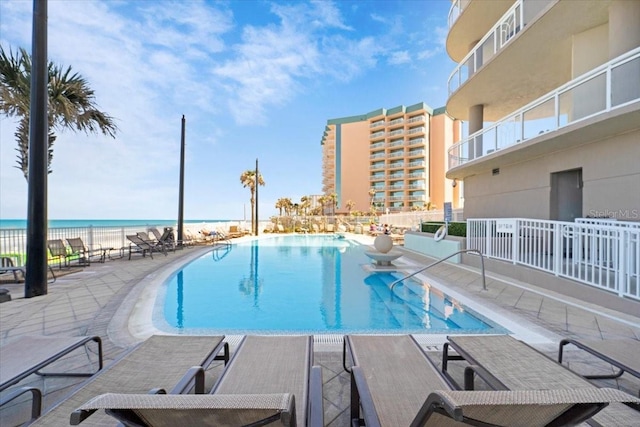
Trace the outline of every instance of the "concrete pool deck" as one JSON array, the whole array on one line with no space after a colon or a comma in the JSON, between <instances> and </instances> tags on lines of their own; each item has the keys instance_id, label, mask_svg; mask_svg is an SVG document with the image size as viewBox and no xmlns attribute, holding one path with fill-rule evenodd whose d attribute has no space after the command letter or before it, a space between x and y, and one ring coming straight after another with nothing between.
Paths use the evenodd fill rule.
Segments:
<instances>
[{"instance_id":1,"label":"concrete pool deck","mask_svg":"<svg viewBox=\"0 0 640 427\"><path fill-rule=\"evenodd\" d=\"M98 335L103 339L105 365L155 331L149 320L149 301L153 301L158 283L188 259L201 255L211 248L201 246L172 252L167 256L155 255L154 259L138 257L130 261L123 259L110 260L103 264L97 263L61 277L48 287L48 295L24 299L24 284L0 284L11 292L12 301L0 304L0 341L28 334L51 335ZM429 270L429 279L441 290L477 311L491 312L491 316L517 336L555 359L559 338L570 337L595 339L622 338L640 339L640 302L636 313L621 313L493 273L487 272L487 291L483 290L478 270L464 265L443 263ZM342 368L341 341L334 336L317 336L315 348L315 362L323 367L325 426L349 426L349 378ZM44 412L84 379L75 378L30 378L20 384L38 386L45 391ZM611 367L581 353L571 351L567 355L569 366L580 372L611 372ZM0 411L0 426L16 425L28 419L28 401L4 406ZM596 384L617 387L637 396L640 387L640 379L624 375L616 380L600 380ZM426 335L418 339L434 357L434 361L439 361L444 337ZM433 260L408 251L396 264L407 269L428 264ZM372 238L352 235L362 243L372 244ZM601 292L584 285L584 293ZM233 351L234 337L229 337ZM215 374L220 365L210 371Z\"/></svg>"}]
</instances>

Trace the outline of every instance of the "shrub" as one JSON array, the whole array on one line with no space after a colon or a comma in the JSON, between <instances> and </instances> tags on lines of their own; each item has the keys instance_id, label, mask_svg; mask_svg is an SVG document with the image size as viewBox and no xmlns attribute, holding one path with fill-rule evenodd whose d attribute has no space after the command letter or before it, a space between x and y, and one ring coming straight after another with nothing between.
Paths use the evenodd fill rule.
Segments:
<instances>
[{"instance_id":1,"label":"shrub","mask_svg":"<svg viewBox=\"0 0 640 427\"><path fill-rule=\"evenodd\" d=\"M448 229L448 235L462 237L466 237L466 222L450 222ZM423 232L434 233L445 223L442 221L438 222L430 222L421 224L421 231Z\"/></svg>"}]
</instances>

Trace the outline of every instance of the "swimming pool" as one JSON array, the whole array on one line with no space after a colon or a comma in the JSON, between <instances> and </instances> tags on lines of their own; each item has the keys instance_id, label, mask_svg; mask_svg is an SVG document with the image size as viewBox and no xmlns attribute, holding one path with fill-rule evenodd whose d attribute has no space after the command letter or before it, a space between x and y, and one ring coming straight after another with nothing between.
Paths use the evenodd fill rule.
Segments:
<instances>
[{"instance_id":1,"label":"swimming pool","mask_svg":"<svg viewBox=\"0 0 640 427\"><path fill-rule=\"evenodd\" d=\"M305 235L286 235L235 243L229 247L213 250L187 264L166 281L158 295L154 312L154 322L159 328L184 333L197 333L201 331L245 334L270 332L331 334L354 333L506 333L505 329L440 292L437 288L412 280L403 282L390 291L389 284L406 273L372 272L363 267L372 263L364 253L367 247L337 236Z\"/></svg>"}]
</instances>

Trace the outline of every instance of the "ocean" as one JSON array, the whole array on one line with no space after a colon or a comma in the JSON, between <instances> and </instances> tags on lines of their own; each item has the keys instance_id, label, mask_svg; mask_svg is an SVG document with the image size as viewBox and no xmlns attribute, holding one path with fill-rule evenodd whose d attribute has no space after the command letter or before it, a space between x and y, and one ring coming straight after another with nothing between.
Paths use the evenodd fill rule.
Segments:
<instances>
[{"instance_id":1,"label":"ocean","mask_svg":"<svg viewBox=\"0 0 640 427\"><path fill-rule=\"evenodd\" d=\"M113 227L156 226L160 227L169 226L176 226L178 220L156 219L50 219L48 222L48 228L85 228L90 226L97 227ZM27 223L26 219L0 219L0 229L27 229ZM184 224L211 223L224 223L239 220L217 219L196 219L194 220L184 220Z\"/></svg>"}]
</instances>

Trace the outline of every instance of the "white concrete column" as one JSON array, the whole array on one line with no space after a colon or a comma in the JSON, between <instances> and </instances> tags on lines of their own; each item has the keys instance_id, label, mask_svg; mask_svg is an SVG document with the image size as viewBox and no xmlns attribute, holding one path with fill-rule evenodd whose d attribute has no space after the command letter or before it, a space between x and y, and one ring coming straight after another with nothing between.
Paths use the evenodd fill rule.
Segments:
<instances>
[{"instance_id":1,"label":"white concrete column","mask_svg":"<svg viewBox=\"0 0 640 427\"><path fill-rule=\"evenodd\" d=\"M470 135L483 128L483 114L484 106L481 104L470 106L469 111L469 118L468 131ZM481 156L483 152L482 141L482 136L477 136L474 141L470 141L469 152L469 158L472 159Z\"/></svg>"}]
</instances>

